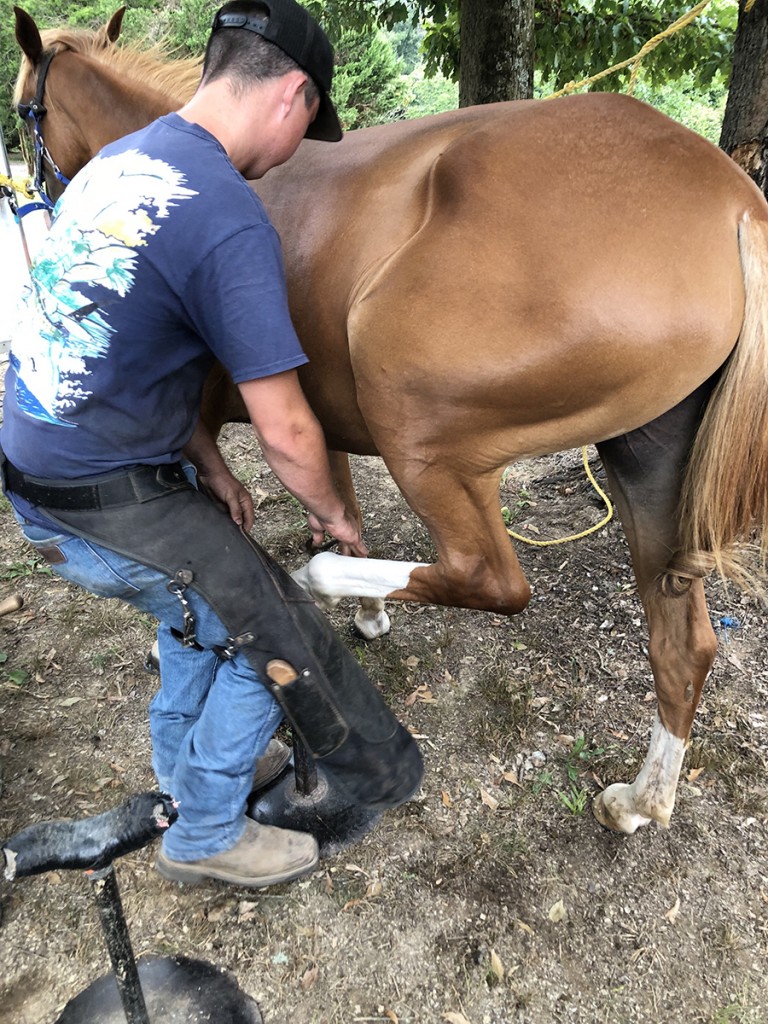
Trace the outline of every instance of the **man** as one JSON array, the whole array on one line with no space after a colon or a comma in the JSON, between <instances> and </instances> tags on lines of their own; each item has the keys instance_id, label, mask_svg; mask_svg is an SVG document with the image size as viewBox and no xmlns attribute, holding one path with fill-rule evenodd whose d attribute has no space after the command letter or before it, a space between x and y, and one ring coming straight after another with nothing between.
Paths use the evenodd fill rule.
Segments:
<instances>
[{"instance_id":1,"label":"man","mask_svg":"<svg viewBox=\"0 0 768 1024\"><path fill-rule=\"evenodd\" d=\"M164 876L184 883L214 878L246 886L264 886L297 878L317 865L317 844L310 835L258 824L244 816L255 768L281 718L280 708L242 651L252 632L233 637L230 625L191 584L197 574L232 556L230 542L203 537L196 515L190 547L204 547L193 572L181 569L170 582L161 555L136 558L134 532L150 531L143 550L164 552L188 522L127 518L114 546L97 544L74 524L134 514L136 500L156 511L163 489L189 488L177 466L182 452L196 469L198 481L247 532L253 524L253 501L230 471L198 418L202 383L216 356L239 387L266 460L287 489L306 507L314 541L329 533L347 554L367 555L357 523L347 512L332 480L321 429L302 393L295 369L306 360L289 319L279 241L261 203L246 182L289 159L305 136L331 142L342 138L338 118L329 98L334 54L320 27L295 0L227 3L215 16L199 89L186 107L107 147L76 177L59 203L49 238L35 265L26 331L15 340L8 377L2 441L8 494L26 537L62 576L104 596L118 597L157 616L162 686L150 706L153 764L160 786L178 800L179 820L165 836L156 866Z\"/></svg>"}]
</instances>

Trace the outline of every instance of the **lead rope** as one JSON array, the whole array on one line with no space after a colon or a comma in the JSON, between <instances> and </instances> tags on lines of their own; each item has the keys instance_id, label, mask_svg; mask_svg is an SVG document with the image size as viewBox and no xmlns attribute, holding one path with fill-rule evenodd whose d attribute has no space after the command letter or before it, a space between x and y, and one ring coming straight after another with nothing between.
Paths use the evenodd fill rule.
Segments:
<instances>
[{"instance_id":1,"label":"lead rope","mask_svg":"<svg viewBox=\"0 0 768 1024\"><path fill-rule=\"evenodd\" d=\"M576 534L561 538L546 540L535 540L521 535L507 528L508 535L517 540L526 544L539 547L552 546L580 539L600 530L612 519L614 510L610 499L597 482L591 470L587 455L587 449L585 445L582 449L582 458L585 471L588 478L593 487L605 504L607 512L604 518L598 523Z\"/></svg>"},{"instance_id":2,"label":"lead rope","mask_svg":"<svg viewBox=\"0 0 768 1024\"><path fill-rule=\"evenodd\" d=\"M19 229L21 242L27 267L31 269L31 259L26 234L21 220L24 215L35 210L48 210L43 203L35 202L30 180L21 182L12 177L10 163L3 132L0 126L0 199L8 200L9 208ZM30 201L21 206L17 200L17 193Z\"/></svg>"}]
</instances>

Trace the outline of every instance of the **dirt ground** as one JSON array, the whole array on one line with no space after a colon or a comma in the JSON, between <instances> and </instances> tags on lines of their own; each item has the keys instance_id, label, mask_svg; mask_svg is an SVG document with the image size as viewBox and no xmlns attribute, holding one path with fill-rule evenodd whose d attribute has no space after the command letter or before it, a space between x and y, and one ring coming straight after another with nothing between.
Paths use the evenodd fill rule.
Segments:
<instances>
[{"instance_id":1,"label":"dirt ground","mask_svg":"<svg viewBox=\"0 0 768 1024\"><path fill-rule=\"evenodd\" d=\"M267 1024L440 1024L566 1024L760 1024L768 1019L768 828L767 618L758 606L713 580L709 604L723 642L696 721L671 828L647 827L631 838L605 833L591 815L589 802L603 784L633 778L646 752L654 708L645 632L623 535L615 520L595 535L560 547L517 547L535 592L527 612L513 620L446 608L391 605L392 634L367 644L351 632L352 601L334 611L333 621L403 722L419 737L427 768L423 789L412 802L386 816L364 839L324 860L316 873L296 883L256 893L213 883L186 889L166 882L153 871L153 847L119 860L117 873L136 955L185 953L228 969L259 1004ZM0 839L34 821L99 813L152 785L146 708L157 681L141 667L154 632L149 619L111 602L88 597L50 575L21 542L6 503L0 516L0 597L19 593L25 607L0 620ZM0 885L0 1021L4 1024L51 1024L66 1002L109 967L89 884L81 874L56 872ZM500 497L517 529L539 538L574 533L603 515L585 480L578 452L514 466L506 478ZM304 560L301 511L268 473L245 427L229 427L223 448L259 503L256 533L275 556L294 569ZM417 560L431 558L429 537L408 510L379 460L355 459L354 466L372 555Z\"/></svg>"}]
</instances>

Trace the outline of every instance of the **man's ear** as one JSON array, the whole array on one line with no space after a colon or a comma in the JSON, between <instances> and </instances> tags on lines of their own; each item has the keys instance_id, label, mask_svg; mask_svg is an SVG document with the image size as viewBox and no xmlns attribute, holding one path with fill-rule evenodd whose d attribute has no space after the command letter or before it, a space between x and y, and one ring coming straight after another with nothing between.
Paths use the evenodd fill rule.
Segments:
<instances>
[{"instance_id":1,"label":"man's ear","mask_svg":"<svg viewBox=\"0 0 768 1024\"><path fill-rule=\"evenodd\" d=\"M289 116L295 104L298 103L305 105L305 89L308 81L308 77L304 72L296 71L292 71L285 75L283 81L284 83L282 95L283 117Z\"/></svg>"}]
</instances>

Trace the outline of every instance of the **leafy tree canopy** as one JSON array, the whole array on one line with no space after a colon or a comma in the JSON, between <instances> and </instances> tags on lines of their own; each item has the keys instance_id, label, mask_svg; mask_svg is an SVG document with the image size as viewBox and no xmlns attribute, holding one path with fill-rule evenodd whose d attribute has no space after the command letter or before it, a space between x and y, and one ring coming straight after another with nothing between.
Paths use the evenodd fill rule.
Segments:
<instances>
[{"instance_id":1,"label":"leafy tree canopy","mask_svg":"<svg viewBox=\"0 0 768 1024\"><path fill-rule=\"evenodd\" d=\"M535 17L536 47L535 66L556 88L586 77L636 54L645 43L692 8L694 0L536 0ZM389 27L407 21L426 27L423 48L427 73L438 71L456 80L459 69L459 0L327 0L313 4L328 24L354 24L359 28L374 23ZM699 84L708 85L717 73L729 69L738 11L737 0L714 0L694 22L664 42L643 63L653 86L693 72ZM628 70L603 80L597 88L612 90L625 88Z\"/></svg>"},{"instance_id":2,"label":"leafy tree canopy","mask_svg":"<svg viewBox=\"0 0 768 1024\"><path fill-rule=\"evenodd\" d=\"M420 61L424 74L458 79L459 59L458 0L304 0L313 13L323 21L340 56L334 93L346 127L362 126L400 115L411 98L400 78ZM536 0L536 79L549 90L586 77L636 54L643 44L689 9L694 0ZM658 46L643 62L643 81L652 87L679 80L705 87L729 71L738 10L737 0L713 0L707 9L690 25ZM122 34L127 38L167 39L182 54L199 54L203 50L216 0L123 0L129 5ZM41 26L63 24L88 26L104 24L122 0L20 0ZM15 144L17 121L10 107L10 96L20 57L14 36L13 0L0 0L0 117L8 144ZM620 90L626 88L629 70L606 77L592 88ZM423 77L419 77L414 90L419 114L432 108ZM446 95L444 84L430 91Z\"/></svg>"}]
</instances>

